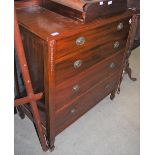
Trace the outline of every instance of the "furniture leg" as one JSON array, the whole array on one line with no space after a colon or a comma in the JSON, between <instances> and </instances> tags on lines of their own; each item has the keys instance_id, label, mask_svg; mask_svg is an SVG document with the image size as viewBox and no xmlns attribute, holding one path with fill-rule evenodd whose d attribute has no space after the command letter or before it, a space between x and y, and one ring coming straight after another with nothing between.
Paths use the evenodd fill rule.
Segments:
<instances>
[{"instance_id":1,"label":"furniture leg","mask_svg":"<svg viewBox=\"0 0 155 155\"><path fill-rule=\"evenodd\" d=\"M116 90L114 90L111 92L110 99L113 100L114 100L116 94Z\"/></svg>"},{"instance_id":2,"label":"furniture leg","mask_svg":"<svg viewBox=\"0 0 155 155\"><path fill-rule=\"evenodd\" d=\"M125 69L126 74L127 73L129 77L132 81L136 81L137 79L133 77L132 76L132 71L130 67L129 68L129 63Z\"/></svg>"},{"instance_id":3,"label":"furniture leg","mask_svg":"<svg viewBox=\"0 0 155 155\"><path fill-rule=\"evenodd\" d=\"M48 144L50 151L53 151L55 147L54 148L55 136L56 136L55 131L55 102L55 83L54 85L55 78L55 74L54 70L55 66L54 58L55 54L55 41L53 40L54 41L50 41L49 44L48 52L47 53L43 53L45 54L44 59L44 66L45 68L47 67L50 72L46 72L46 69L45 69L44 78L47 79L44 84L45 90L45 92L49 92L50 93L45 93L45 106L46 116L47 124L46 122L47 128L46 126L47 130Z\"/></svg>"},{"instance_id":4,"label":"furniture leg","mask_svg":"<svg viewBox=\"0 0 155 155\"><path fill-rule=\"evenodd\" d=\"M40 117L37 105L35 101L34 100L31 104L33 116L34 120L38 133L41 144L44 151L47 151L48 150L47 145L45 140L46 138L42 128L42 123L41 125Z\"/></svg>"},{"instance_id":5,"label":"furniture leg","mask_svg":"<svg viewBox=\"0 0 155 155\"><path fill-rule=\"evenodd\" d=\"M25 114L22 110L20 106L17 107L18 114L21 119L24 119L25 118Z\"/></svg>"},{"instance_id":6,"label":"furniture leg","mask_svg":"<svg viewBox=\"0 0 155 155\"><path fill-rule=\"evenodd\" d=\"M52 152L53 152L55 148L54 144L53 146L50 146L49 151Z\"/></svg>"},{"instance_id":7,"label":"furniture leg","mask_svg":"<svg viewBox=\"0 0 155 155\"><path fill-rule=\"evenodd\" d=\"M18 79L17 68L16 64L16 60L14 57L14 73L15 87L16 91L15 98L20 98L21 95L20 92L19 84ZM14 111L16 111L13 113L17 113L18 111L18 114L22 120L23 119L25 118L25 115L20 106L16 106L18 107L14 107Z\"/></svg>"}]
</instances>

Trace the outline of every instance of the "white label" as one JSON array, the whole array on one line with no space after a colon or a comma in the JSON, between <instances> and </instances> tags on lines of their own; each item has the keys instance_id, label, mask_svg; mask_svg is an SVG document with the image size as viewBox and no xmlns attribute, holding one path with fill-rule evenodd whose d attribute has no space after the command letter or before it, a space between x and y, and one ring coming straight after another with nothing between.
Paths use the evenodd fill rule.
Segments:
<instances>
[{"instance_id":1,"label":"white label","mask_svg":"<svg viewBox=\"0 0 155 155\"><path fill-rule=\"evenodd\" d=\"M111 5L112 3L112 1L108 1L108 5Z\"/></svg>"},{"instance_id":2,"label":"white label","mask_svg":"<svg viewBox=\"0 0 155 155\"><path fill-rule=\"evenodd\" d=\"M53 36L59 35L59 32L54 32L50 34Z\"/></svg>"},{"instance_id":3,"label":"white label","mask_svg":"<svg viewBox=\"0 0 155 155\"><path fill-rule=\"evenodd\" d=\"M103 5L103 1L102 2L101 0L100 5Z\"/></svg>"},{"instance_id":4,"label":"white label","mask_svg":"<svg viewBox=\"0 0 155 155\"><path fill-rule=\"evenodd\" d=\"M131 18L129 21L129 24L133 23L132 22Z\"/></svg>"}]
</instances>

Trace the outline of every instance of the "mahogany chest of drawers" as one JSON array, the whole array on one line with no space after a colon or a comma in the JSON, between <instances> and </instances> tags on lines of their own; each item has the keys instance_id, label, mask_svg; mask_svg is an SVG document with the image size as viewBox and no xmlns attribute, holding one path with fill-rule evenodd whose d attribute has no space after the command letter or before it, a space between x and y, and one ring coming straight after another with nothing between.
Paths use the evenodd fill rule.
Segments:
<instances>
[{"instance_id":1,"label":"mahogany chest of drawers","mask_svg":"<svg viewBox=\"0 0 155 155\"><path fill-rule=\"evenodd\" d=\"M111 98L113 98L120 84L123 70L125 52L125 48L129 32L130 22L134 12L130 10L115 16L104 19L98 19L90 23L83 24L68 18L64 17L39 6L36 6L27 8L17 9L17 13L19 21L24 47L34 91L37 93L40 92L44 92L44 99L38 103L43 126L45 127L45 130L50 148L54 145L55 136L62 131L86 112L92 107L108 95L111 94ZM23 106L24 112L30 117L31 112L28 106Z\"/></svg>"}]
</instances>

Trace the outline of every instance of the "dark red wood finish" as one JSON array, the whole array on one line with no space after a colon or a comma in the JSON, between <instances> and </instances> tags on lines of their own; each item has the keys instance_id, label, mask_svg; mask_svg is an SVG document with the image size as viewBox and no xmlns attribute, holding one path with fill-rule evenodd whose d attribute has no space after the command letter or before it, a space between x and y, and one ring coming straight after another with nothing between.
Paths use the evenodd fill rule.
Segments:
<instances>
[{"instance_id":1,"label":"dark red wood finish","mask_svg":"<svg viewBox=\"0 0 155 155\"><path fill-rule=\"evenodd\" d=\"M69 1L71 0L56 0L58 1L52 0L43 0L43 7L60 14L82 22L89 22L94 20L100 17L107 17L115 14L126 10L127 8L127 0L112 0L112 5L108 4L109 1L107 0L103 0L102 2L98 1L93 1L95 0L85 2L80 0L75 0Z\"/></svg>"},{"instance_id":2,"label":"dark red wood finish","mask_svg":"<svg viewBox=\"0 0 155 155\"><path fill-rule=\"evenodd\" d=\"M17 106L25 104L31 102L35 100L36 101L42 99L43 93L37 93L39 94L31 95L31 97L25 97L18 99L15 100L15 105L13 106Z\"/></svg>"},{"instance_id":3,"label":"dark red wood finish","mask_svg":"<svg viewBox=\"0 0 155 155\"><path fill-rule=\"evenodd\" d=\"M75 77L75 76L72 78L70 78L62 83L60 85L56 86L56 96L57 100L55 102L56 106L56 110L58 110L67 104L68 104L73 101L71 100L76 100L77 97L82 95L85 92L95 85L100 81L102 81L106 79L108 77L114 75L112 76L116 76L115 73L120 71L120 70L122 66L122 61L124 52L124 48L123 51L119 52L116 54L112 56L107 58L107 59L100 62L87 69L86 71L79 74ZM74 93L73 88L75 86L78 85L79 87L79 91ZM115 64L114 65L114 66L111 65Z\"/></svg>"},{"instance_id":4,"label":"dark red wood finish","mask_svg":"<svg viewBox=\"0 0 155 155\"><path fill-rule=\"evenodd\" d=\"M52 40L48 42L48 47L47 51L44 52L44 73L43 71L44 77L44 85L45 101L44 99L45 104L46 120L46 127L48 140L49 144L48 144L51 150L55 149L54 148L55 136L56 135L55 128L55 99L56 101L55 94L55 51L56 53L55 44L55 40Z\"/></svg>"},{"instance_id":5,"label":"dark red wood finish","mask_svg":"<svg viewBox=\"0 0 155 155\"><path fill-rule=\"evenodd\" d=\"M14 40L15 44L16 52L18 59L20 67L21 72L26 90L27 96L28 97L17 99L16 98L14 106L22 105L28 102L30 102L30 103L32 110L34 122L36 126L37 132L38 130L38 134L42 147L42 149L45 151L47 151L48 148L46 144L45 134L44 134L43 130L39 113L36 101L42 97L42 93L40 94L34 94L33 89L31 82L30 74L28 68L27 62L25 56L24 47L23 49L22 39L20 33L17 16L16 15L16 10L14 10Z\"/></svg>"},{"instance_id":6,"label":"dark red wood finish","mask_svg":"<svg viewBox=\"0 0 155 155\"><path fill-rule=\"evenodd\" d=\"M92 87L81 96L74 101L73 103L68 105L63 109L57 112L56 117L56 134L58 134L62 131L68 126L76 120L91 108L99 102L105 97L110 94L113 90L117 88L120 76L120 72L119 72L115 74L115 76L108 77L105 81L101 81Z\"/></svg>"},{"instance_id":7,"label":"dark red wood finish","mask_svg":"<svg viewBox=\"0 0 155 155\"><path fill-rule=\"evenodd\" d=\"M30 7L38 5L42 5L42 0L14 0L15 2L14 1L15 5L15 8L19 8Z\"/></svg>"},{"instance_id":8,"label":"dark red wood finish","mask_svg":"<svg viewBox=\"0 0 155 155\"><path fill-rule=\"evenodd\" d=\"M72 36L65 39L65 38L58 41L57 42L57 48L56 59L60 59L63 57L73 54L75 55L77 53L83 52L88 52L93 48L103 45L104 46L111 42L111 44L116 41L119 40L126 40L127 36L128 36L129 24L129 18L125 18L125 19L118 20L113 22L114 23L110 23L103 27L102 25L96 28L97 27L90 29L92 30L87 30L80 32L77 34ZM76 44L76 39L77 39L82 36L86 39L85 44L78 46ZM121 23L123 23L124 26L122 30L118 31L117 28L117 26ZM113 45L111 45L112 46L108 48L113 48ZM56 60L58 61L60 60Z\"/></svg>"},{"instance_id":9,"label":"dark red wood finish","mask_svg":"<svg viewBox=\"0 0 155 155\"><path fill-rule=\"evenodd\" d=\"M39 93L39 92L43 91L44 87L44 76L43 72L44 68L44 55L43 51L47 50L48 45L43 40L32 33L26 29L22 27L20 27L22 38L24 48L26 52L25 53L28 64L29 70L31 74L30 75L32 81L32 85L35 93Z\"/></svg>"},{"instance_id":10,"label":"dark red wood finish","mask_svg":"<svg viewBox=\"0 0 155 155\"><path fill-rule=\"evenodd\" d=\"M23 41L24 47L32 81L34 87L36 92L42 91L44 95L42 102L38 103L40 110L42 122L46 128L49 148L54 149L55 136L101 100L112 92L112 97L113 99L120 83L122 76L126 48L125 48L130 26L129 20L135 12L130 10L115 16L105 19L99 19L89 23L83 24L57 14L36 5L36 7L17 9ZM81 36L85 38L85 44L78 46L76 43L76 39ZM79 59L83 61L82 65L78 68L73 67L74 62ZM71 91L74 85L80 85L80 91L75 94ZM117 26L122 22L124 26L121 30L117 30ZM116 41L120 42L119 48L113 48Z\"/></svg>"}]
</instances>

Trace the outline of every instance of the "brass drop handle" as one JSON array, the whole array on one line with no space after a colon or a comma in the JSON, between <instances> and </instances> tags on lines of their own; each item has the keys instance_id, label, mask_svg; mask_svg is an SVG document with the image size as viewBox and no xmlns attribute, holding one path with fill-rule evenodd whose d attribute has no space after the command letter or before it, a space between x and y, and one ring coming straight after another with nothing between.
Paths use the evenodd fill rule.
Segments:
<instances>
[{"instance_id":1,"label":"brass drop handle","mask_svg":"<svg viewBox=\"0 0 155 155\"><path fill-rule=\"evenodd\" d=\"M114 44L114 49L115 49L119 48L120 44L119 41L116 41Z\"/></svg>"},{"instance_id":2,"label":"brass drop handle","mask_svg":"<svg viewBox=\"0 0 155 155\"><path fill-rule=\"evenodd\" d=\"M74 62L74 67L75 69L81 67L82 63L82 60L78 60Z\"/></svg>"},{"instance_id":3,"label":"brass drop handle","mask_svg":"<svg viewBox=\"0 0 155 155\"><path fill-rule=\"evenodd\" d=\"M110 65L110 68L113 69L114 69L116 65L115 64L113 61Z\"/></svg>"},{"instance_id":4,"label":"brass drop handle","mask_svg":"<svg viewBox=\"0 0 155 155\"><path fill-rule=\"evenodd\" d=\"M123 29L124 27L123 23L119 23L117 26L117 30L119 31Z\"/></svg>"},{"instance_id":5,"label":"brass drop handle","mask_svg":"<svg viewBox=\"0 0 155 155\"><path fill-rule=\"evenodd\" d=\"M84 37L80 37L76 39L76 45L79 45L77 46L82 45L85 43L85 38Z\"/></svg>"},{"instance_id":6,"label":"brass drop handle","mask_svg":"<svg viewBox=\"0 0 155 155\"><path fill-rule=\"evenodd\" d=\"M72 91L76 93L79 92L80 88L80 86L78 85L74 85L72 89Z\"/></svg>"}]
</instances>

